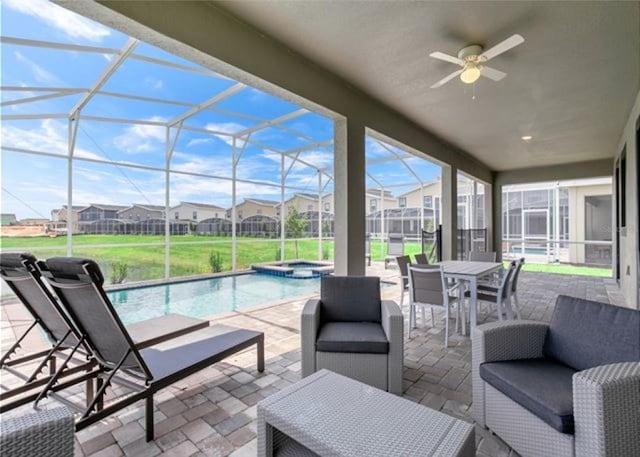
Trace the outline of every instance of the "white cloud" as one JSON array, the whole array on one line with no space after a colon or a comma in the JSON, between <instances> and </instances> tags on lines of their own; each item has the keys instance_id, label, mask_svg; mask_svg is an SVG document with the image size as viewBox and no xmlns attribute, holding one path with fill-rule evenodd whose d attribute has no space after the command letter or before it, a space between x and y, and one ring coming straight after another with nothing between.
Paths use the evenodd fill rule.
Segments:
<instances>
[{"instance_id":1,"label":"white cloud","mask_svg":"<svg viewBox=\"0 0 640 457\"><path fill-rule=\"evenodd\" d=\"M114 138L114 142L115 146L127 153L141 153L150 151L156 149L166 141L166 131L165 127L152 125L146 125L136 124L126 128L124 133ZM153 116L145 120L156 122L166 122L166 119L159 116Z\"/></svg>"},{"instance_id":2,"label":"white cloud","mask_svg":"<svg viewBox=\"0 0 640 457\"><path fill-rule=\"evenodd\" d=\"M63 123L50 118L42 121L39 127L35 128L21 128L6 122L0 132L0 141L5 146L52 153L56 154L67 155L68 151L67 134L67 126ZM73 153L78 157L97 159L105 159L97 154L77 146Z\"/></svg>"},{"instance_id":3,"label":"white cloud","mask_svg":"<svg viewBox=\"0 0 640 457\"><path fill-rule=\"evenodd\" d=\"M187 144L187 147L191 147L204 144L209 144L213 142L214 141L210 138L198 138L190 140Z\"/></svg>"},{"instance_id":4,"label":"white cloud","mask_svg":"<svg viewBox=\"0 0 640 457\"><path fill-rule=\"evenodd\" d=\"M25 65L31 72L35 80L41 83L52 85L64 85L59 78L54 75L45 69L28 58L18 51L14 51L14 55L16 59Z\"/></svg>"},{"instance_id":5,"label":"white cloud","mask_svg":"<svg viewBox=\"0 0 640 457\"><path fill-rule=\"evenodd\" d=\"M83 17L60 6L54 4L46 0L3 0L3 4L7 7L13 10L36 18L47 24L56 28L71 38L83 38L95 42L100 42L111 33L109 29L95 22Z\"/></svg>"},{"instance_id":6,"label":"white cloud","mask_svg":"<svg viewBox=\"0 0 640 457\"><path fill-rule=\"evenodd\" d=\"M149 87L150 89L154 90L158 90L162 89L164 82L160 79L159 79L152 77L146 77L144 80L145 85Z\"/></svg>"},{"instance_id":7,"label":"white cloud","mask_svg":"<svg viewBox=\"0 0 640 457\"><path fill-rule=\"evenodd\" d=\"M247 128L247 126L238 123L232 122L222 122L218 123L207 123L204 128L208 130L212 130L214 131L233 134L243 130ZM214 135L231 146L233 142L231 136L221 135Z\"/></svg>"}]
</instances>

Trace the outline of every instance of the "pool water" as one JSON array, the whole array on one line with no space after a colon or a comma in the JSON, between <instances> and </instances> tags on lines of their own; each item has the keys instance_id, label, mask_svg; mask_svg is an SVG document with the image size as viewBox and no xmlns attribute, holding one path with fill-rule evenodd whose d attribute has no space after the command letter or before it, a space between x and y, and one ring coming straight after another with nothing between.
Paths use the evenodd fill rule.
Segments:
<instances>
[{"instance_id":1,"label":"pool water","mask_svg":"<svg viewBox=\"0 0 640 457\"><path fill-rule=\"evenodd\" d=\"M135 288L116 291L111 291L107 293L120 317L126 324L174 313L200 318L222 313L241 310L272 302L319 293L320 283L319 278L313 278L302 281L294 279L263 274L247 274L233 276L221 277L177 283Z\"/></svg>"}]
</instances>

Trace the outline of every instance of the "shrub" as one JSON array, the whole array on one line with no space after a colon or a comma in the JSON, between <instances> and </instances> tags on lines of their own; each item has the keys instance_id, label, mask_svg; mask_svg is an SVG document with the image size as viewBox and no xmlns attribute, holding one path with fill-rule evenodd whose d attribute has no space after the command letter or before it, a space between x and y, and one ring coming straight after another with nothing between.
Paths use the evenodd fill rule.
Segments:
<instances>
[{"instance_id":1,"label":"shrub","mask_svg":"<svg viewBox=\"0 0 640 457\"><path fill-rule=\"evenodd\" d=\"M324 245L323 248L322 256L322 260L329 260L330 256L330 250L329 246Z\"/></svg>"},{"instance_id":2,"label":"shrub","mask_svg":"<svg viewBox=\"0 0 640 457\"><path fill-rule=\"evenodd\" d=\"M211 251L209 254L208 261L211 271L211 272L216 273L221 272L223 268L222 262L222 258L220 253Z\"/></svg>"},{"instance_id":3,"label":"shrub","mask_svg":"<svg viewBox=\"0 0 640 457\"><path fill-rule=\"evenodd\" d=\"M112 284L120 284L124 282L127 276L128 272L128 265L123 262L113 262L111 266L111 280Z\"/></svg>"}]
</instances>

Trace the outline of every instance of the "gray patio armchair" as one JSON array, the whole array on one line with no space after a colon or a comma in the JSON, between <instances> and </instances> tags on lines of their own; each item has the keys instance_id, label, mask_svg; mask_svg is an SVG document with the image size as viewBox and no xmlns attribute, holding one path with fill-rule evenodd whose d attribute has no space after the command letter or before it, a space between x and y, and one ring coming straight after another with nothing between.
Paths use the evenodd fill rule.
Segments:
<instances>
[{"instance_id":1,"label":"gray patio armchair","mask_svg":"<svg viewBox=\"0 0 640 457\"><path fill-rule=\"evenodd\" d=\"M476 327L473 332L472 353L473 416L480 426L486 427L499 436L523 457L630 457L640 455L640 311L566 296L559 296L550 324L531 321L512 321L494 322Z\"/></svg>"},{"instance_id":2,"label":"gray patio armchair","mask_svg":"<svg viewBox=\"0 0 640 457\"><path fill-rule=\"evenodd\" d=\"M496 251L469 251L468 261L489 262L496 262Z\"/></svg>"},{"instance_id":3,"label":"gray patio armchair","mask_svg":"<svg viewBox=\"0 0 640 457\"><path fill-rule=\"evenodd\" d=\"M404 350L404 320L400 309L394 301L380 300L380 280L376 277L348 277L326 276L321 279L321 298L307 301L304 307L301 318L301 330L302 376L306 377L321 369L327 369L398 395L402 393L403 364Z\"/></svg>"},{"instance_id":4,"label":"gray patio armchair","mask_svg":"<svg viewBox=\"0 0 640 457\"><path fill-rule=\"evenodd\" d=\"M388 237L387 248L387 255L385 258L385 269L388 268L389 262L394 261L396 257L404 255L404 237L401 235L391 235Z\"/></svg>"},{"instance_id":5,"label":"gray patio armchair","mask_svg":"<svg viewBox=\"0 0 640 457\"><path fill-rule=\"evenodd\" d=\"M66 407L58 407L48 410L43 410L19 416L8 418L3 417L0 423L0 448L4 457L68 457L74 455L74 416Z\"/></svg>"},{"instance_id":6,"label":"gray patio armchair","mask_svg":"<svg viewBox=\"0 0 640 457\"><path fill-rule=\"evenodd\" d=\"M409 255L396 257L396 260L400 274L399 279L401 292L400 299L400 308L403 309L404 297L406 291L407 293L409 285L408 272L408 268L411 263L411 259Z\"/></svg>"}]
</instances>

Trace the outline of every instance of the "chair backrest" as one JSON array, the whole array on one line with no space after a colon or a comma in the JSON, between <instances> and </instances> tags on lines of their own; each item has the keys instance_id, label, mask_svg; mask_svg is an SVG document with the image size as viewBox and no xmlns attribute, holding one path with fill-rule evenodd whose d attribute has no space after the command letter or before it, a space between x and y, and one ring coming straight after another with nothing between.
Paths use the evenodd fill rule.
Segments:
<instances>
[{"instance_id":1,"label":"chair backrest","mask_svg":"<svg viewBox=\"0 0 640 457\"><path fill-rule=\"evenodd\" d=\"M321 281L321 318L323 322L381 322L380 278L376 277L342 276L322 276Z\"/></svg>"},{"instance_id":2,"label":"chair backrest","mask_svg":"<svg viewBox=\"0 0 640 457\"><path fill-rule=\"evenodd\" d=\"M73 319L81 333L85 336L93 354L101 365L111 368L115 367L124 358L121 368L139 371L148 379L152 378L151 373L141 357L125 327L121 321L103 288L104 278L98 265L92 260L80 258L72 258L58 257L48 259L42 267L42 274L52 287L67 311Z\"/></svg>"},{"instance_id":3,"label":"chair backrest","mask_svg":"<svg viewBox=\"0 0 640 457\"><path fill-rule=\"evenodd\" d=\"M387 248L387 254L390 256L400 256L404 255L404 237L400 236L390 235L388 239Z\"/></svg>"},{"instance_id":4,"label":"chair backrest","mask_svg":"<svg viewBox=\"0 0 640 457\"><path fill-rule=\"evenodd\" d=\"M410 256L406 255L404 256L400 256L396 257L396 261L403 281L403 286L408 286L408 267L411 262Z\"/></svg>"},{"instance_id":5,"label":"chair backrest","mask_svg":"<svg viewBox=\"0 0 640 457\"><path fill-rule=\"evenodd\" d=\"M29 253L2 253L0 257L0 275L37 322L51 342L59 342L63 340L62 347L69 347L78 343L77 333L74 325L58 303L55 297L43 282L35 257Z\"/></svg>"},{"instance_id":6,"label":"chair backrest","mask_svg":"<svg viewBox=\"0 0 640 457\"><path fill-rule=\"evenodd\" d=\"M516 293L517 289L517 285L520 272L525 263L525 258L520 258L517 262L517 267L515 271L511 280L511 289L512 293Z\"/></svg>"},{"instance_id":7,"label":"chair backrest","mask_svg":"<svg viewBox=\"0 0 640 457\"><path fill-rule=\"evenodd\" d=\"M422 303L434 305L444 305L445 301L446 285L441 265L417 266L409 265L409 294L411 303Z\"/></svg>"},{"instance_id":8,"label":"chair backrest","mask_svg":"<svg viewBox=\"0 0 640 457\"><path fill-rule=\"evenodd\" d=\"M370 236L371 235L367 234L365 236L365 255L370 256L371 254L371 243Z\"/></svg>"},{"instance_id":9,"label":"chair backrest","mask_svg":"<svg viewBox=\"0 0 640 457\"><path fill-rule=\"evenodd\" d=\"M510 287L510 283L517 268L517 261L511 261L508 268L504 273L500 282L497 294L497 297L501 297L504 301L509 295Z\"/></svg>"},{"instance_id":10,"label":"chair backrest","mask_svg":"<svg viewBox=\"0 0 640 457\"><path fill-rule=\"evenodd\" d=\"M429 264L427 256L425 253L417 253L419 254L415 254L415 256L416 264L421 265L427 265Z\"/></svg>"},{"instance_id":11,"label":"chair backrest","mask_svg":"<svg viewBox=\"0 0 640 457\"><path fill-rule=\"evenodd\" d=\"M496 251L469 251L469 261L488 262L496 262Z\"/></svg>"},{"instance_id":12,"label":"chair backrest","mask_svg":"<svg viewBox=\"0 0 640 457\"><path fill-rule=\"evenodd\" d=\"M557 360L577 370L583 370L603 365L622 362L640 362L640 311L632 309L561 295L557 299L544 344L544 355Z\"/></svg>"}]
</instances>

